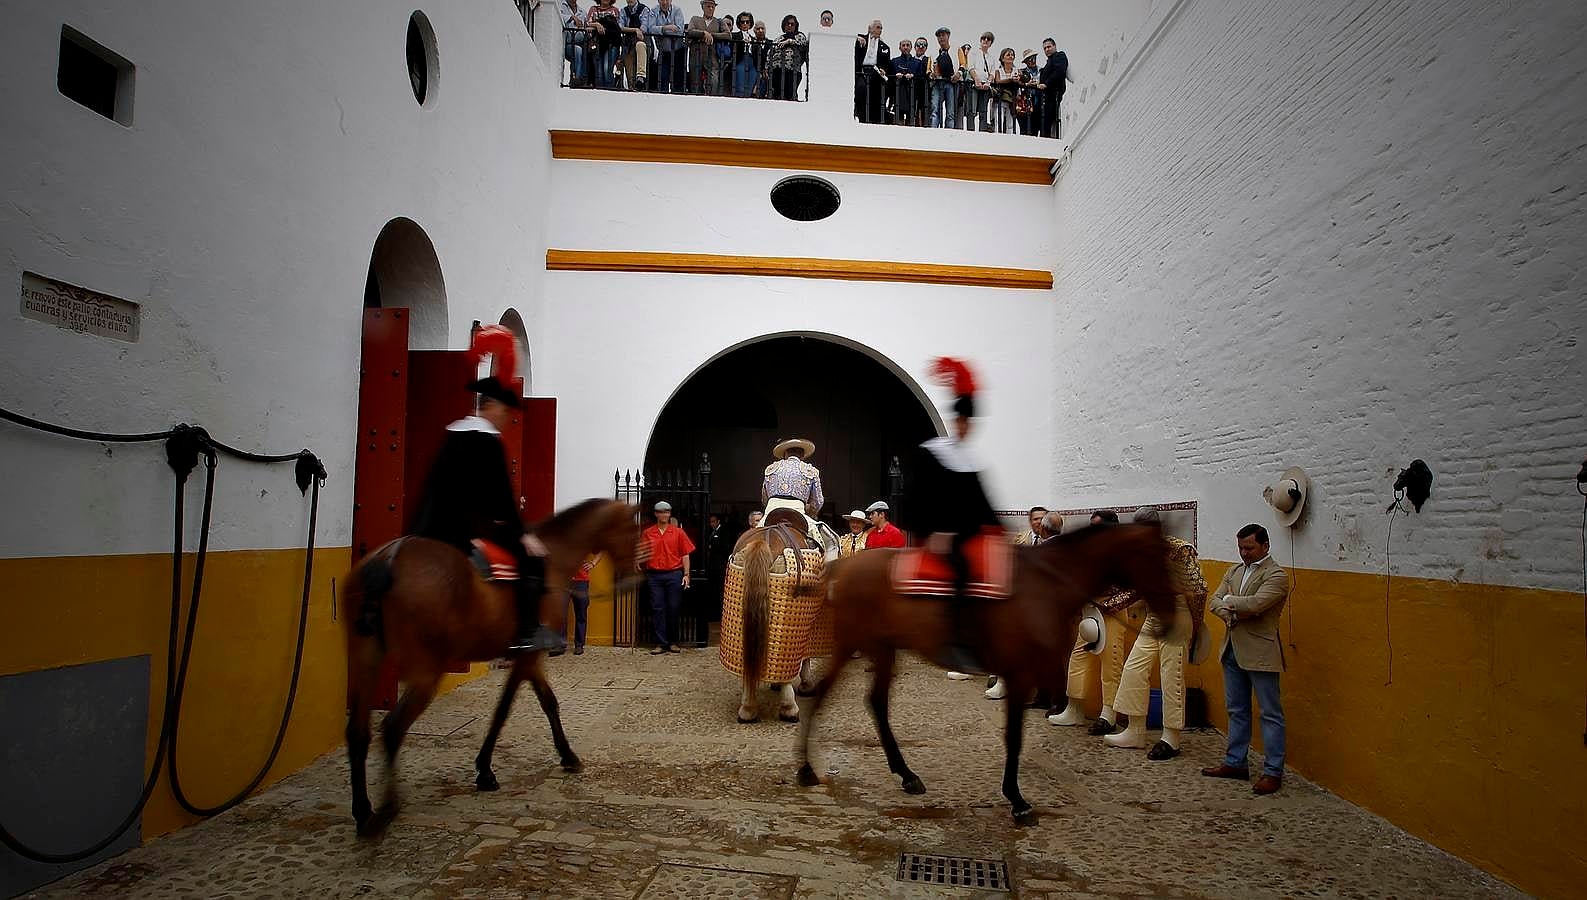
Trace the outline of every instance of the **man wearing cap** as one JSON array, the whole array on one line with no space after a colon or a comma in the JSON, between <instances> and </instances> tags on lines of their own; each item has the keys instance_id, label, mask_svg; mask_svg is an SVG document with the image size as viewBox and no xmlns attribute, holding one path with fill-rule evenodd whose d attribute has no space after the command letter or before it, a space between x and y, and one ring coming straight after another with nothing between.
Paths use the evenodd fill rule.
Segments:
<instances>
[{"instance_id":1,"label":"man wearing cap","mask_svg":"<svg viewBox=\"0 0 1587 900\"><path fill-rule=\"evenodd\" d=\"M1226 706L1229 717L1226 756L1221 764L1202 769L1203 776L1244 780L1249 779L1248 756L1251 731L1251 698L1253 690L1260 705L1264 760L1262 773L1253 786L1253 792L1260 795L1275 793L1281 786L1286 747L1284 718L1279 689L1280 672L1286 667L1279 635L1279 622L1290 591L1288 575L1269 554L1269 536L1265 527L1252 523L1237 532L1237 548L1243 564L1230 567L1210 601L1208 609L1227 623L1227 635L1220 654L1223 668Z\"/></svg>"},{"instance_id":2,"label":"man wearing cap","mask_svg":"<svg viewBox=\"0 0 1587 900\"><path fill-rule=\"evenodd\" d=\"M690 584L689 568L690 556L696 548L685 532L672 521L672 508L670 503L661 500L654 505L655 523L644 530L641 536L642 545L649 549L650 555L643 565L651 607L656 646L651 655L679 651L672 641L676 639L683 592Z\"/></svg>"},{"instance_id":3,"label":"man wearing cap","mask_svg":"<svg viewBox=\"0 0 1587 900\"><path fill-rule=\"evenodd\" d=\"M867 548L866 514L857 509L842 517L848 526L849 533L842 535L839 540L839 558L848 558Z\"/></svg>"},{"instance_id":4,"label":"man wearing cap","mask_svg":"<svg viewBox=\"0 0 1587 900\"><path fill-rule=\"evenodd\" d=\"M906 545L905 535L889 521L890 507L885 501L877 500L868 507L866 513L873 528L866 534L866 549L901 548Z\"/></svg>"},{"instance_id":5,"label":"man wearing cap","mask_svg":"<svg viewBox=\"0 0 1587 900\"><path fill-rule=\"evenodd\" d=\"M523 529L500 435L521 403L519 392L511 387L516 366L511 333L492 325L475 334L470 351L478 361L487 352L493 356L496 374L468 382L466 389L477 395L477 413L448 424L446 437L425 482L412 534L450 544L466 555L472 553L474 540L485 540L511 554L518 570L515 592L518 634L508 648L510 652L555 651L566 648L561 635L540 622L540 601L545 582L544 548Z\"/></svg>"},{"instance_id":6,"label":"man wearing cap","mask_svg":"<svg viewBox=\"0 0 1587 900\"><path fill-rule=\"evenodd\" d=\"M1183 668L1206 604L1207 586L1201 574L1194 547L1188 542L1171 535L1163 535L1169 544L1170 572L1175 588L1175 618L1171 629L1166 629L1154 614L1147 617L1124 665L1115 697L1115 710L1128 718L1128 725L1123 732L1104 736L1104 741L1111 747L1138 749L1146 747L1145 733L1151 671L1154 666L1160 669L1163 734L1148 753L1148 760L1166 760L1179 755L1179 737L1185 721L1185 691ZM1132 521L1138 524L1161 524L1161 515L1155 507L1142 507L1133 514Z\"/></svg>"},{"instance_id":7,"label":"man wearing cap","mask_svg":"<svg viewBox=\"0 0 1587 900\"><path fill-rule=\"evenodd\" d=\"M928 74L931 86L930 104L931 108L929 127L938 128L960 128L957 110L958 70L952 54L950 29L943 25L934 32L939 45L936 53L928 62Z\"/></svg>"},{"instance_id":8,"label":"man wearing cap","mask_svg":"<svg viewBox=\"0 0 1587 900\"><path fill-rule=\"evenodd\" d=\"M731 22L716 17L717 0L701 0L702 15L690 18L689 27L690 92L721 95L721 70L715 49L715 42L730 40Z\"/></svg>"}]
</instances>

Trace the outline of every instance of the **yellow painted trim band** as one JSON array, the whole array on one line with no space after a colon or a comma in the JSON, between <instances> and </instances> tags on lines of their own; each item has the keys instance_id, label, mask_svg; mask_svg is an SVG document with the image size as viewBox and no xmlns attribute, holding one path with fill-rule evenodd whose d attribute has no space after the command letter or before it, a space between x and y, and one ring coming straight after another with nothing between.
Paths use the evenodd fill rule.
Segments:
<instances>
[{"instance_id":1,"label":"yellow painted trim band","mask_svg":"<svg viewBox=\"0 0 1587 900\"><path fill-rule=\"evenodd\" d=\"M1025 290L1052 290L1053 273L1041 270L880 261L806 258L754 257L685 253L548 249L547 268L553 271L588 271L786 277L862 281L960 285Z\"/></svg>"},{"instance_id":2,"label":"yellow painted trim band","mask_svg":"<svg viewBox=\"0 0 1587 900\"><path fill-rule=\"evenodd\" d=\"M932 151L712 137L589 131L551 130L553 157L559 159L708 165L806 171L816 171L924 177L1007 184L1050 185L1055 157L1020 157L945 151Z\"/></svg>"}]
</instances>

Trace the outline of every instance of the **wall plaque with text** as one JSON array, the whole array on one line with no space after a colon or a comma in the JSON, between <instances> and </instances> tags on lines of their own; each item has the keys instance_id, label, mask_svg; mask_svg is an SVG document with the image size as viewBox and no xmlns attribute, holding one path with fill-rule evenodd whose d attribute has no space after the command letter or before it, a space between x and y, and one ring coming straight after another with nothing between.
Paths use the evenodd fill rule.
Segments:
<instances>
[{"instance_id":1,"label":"wall plaque with text","mask_svg":"<svg viewBox=\"0 0 1587 900\"><path fill-rule=\"evenodd\" d=\"M139 338L140 308L138 304L24 271L21 294L21 314L27 318L75 331L128 342L136 342Z\"/></svg>"}]
</instances>

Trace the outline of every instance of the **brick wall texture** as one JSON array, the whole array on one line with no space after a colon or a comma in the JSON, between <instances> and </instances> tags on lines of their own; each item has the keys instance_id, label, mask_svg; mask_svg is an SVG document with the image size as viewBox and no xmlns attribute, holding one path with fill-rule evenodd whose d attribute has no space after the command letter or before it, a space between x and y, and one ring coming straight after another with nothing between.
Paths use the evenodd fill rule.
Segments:
<instances>
[{"instance_id":1,"label":"brick wall texture","mask_svg":"<svg viewBox=\"0 0 1587 900\"><path fill-rule=\"evenodd\" d=\"M1437 479L1424 511L1393 526L1395 574L1567 590L1581 588L1581 503L1572 480L1587 448L1587 367L1582 360L1587 212L1587 4L1566 0L1496 4L1466 0L1187 0L1074 149L1055 191L1057 222L1053 499L1071 505L1199 498L1204 556L1233 560L1233 531L1247 520L1273 524L1259 489L1292 463L1308 469L1314 488L1292 550L1300 567L1381 572L1393 474L1414 457L1427 459ZM1287 565L1292 549L1281 534L1273 546Z\"/></svg>"}]
</instances>

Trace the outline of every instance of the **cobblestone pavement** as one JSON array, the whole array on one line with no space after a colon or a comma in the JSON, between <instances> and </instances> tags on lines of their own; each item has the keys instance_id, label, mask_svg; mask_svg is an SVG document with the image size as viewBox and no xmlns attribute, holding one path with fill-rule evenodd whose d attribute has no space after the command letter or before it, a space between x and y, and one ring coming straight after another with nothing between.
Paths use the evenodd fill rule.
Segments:
<instances>
[{"instance_id":1,"label":"cobblestone pavement","mask_svg":"<svg viewBox=\"0 0 1587 900\"><path fill-rule=\"evenodd\" d=\"M404 808L382 838L359 840L352 827L345 750L334 751L231 812L148 845L46 888L42 896L229 897L784 897L966 897L977 891L899 881L900 853L937 854L1003 862L1018 897L1167 896L1489 897L1515 895L1506 885L1294 775L1274 797L1256 798L1245 783L1201 778L1196 770L1221 756L1219 735L1189 733L1179 759L1148 763L1142 751L1111 750L1078 729L1053 727L1031 713L1021 783L1041 817L1037 827L1016 829L1001 794L1001 703L982 698L980 681L953 682L920 663L905 663L894 692L893 723L907 760L928 785L924 796L907 796L890 774L863 702L864 666L854 664L821 715L815 761L828 784L808 790L794 784L794 726L777 723L775 696L763 691L760 724L736 725L737 686L710 649L657 658L640 651L596 648L549 662L570 738L587 766L581 775L561 772L532 692L522 693L495 757L501 791L476 793L472 767L502 676L474 681L437 702L420 720L399 761ZM372 794L378 798L382 768L371 753Z\"/></svg>"}]
</instances>

